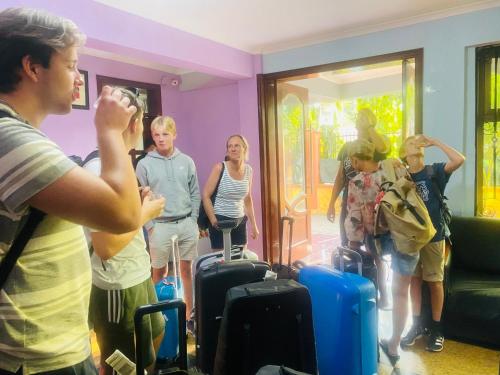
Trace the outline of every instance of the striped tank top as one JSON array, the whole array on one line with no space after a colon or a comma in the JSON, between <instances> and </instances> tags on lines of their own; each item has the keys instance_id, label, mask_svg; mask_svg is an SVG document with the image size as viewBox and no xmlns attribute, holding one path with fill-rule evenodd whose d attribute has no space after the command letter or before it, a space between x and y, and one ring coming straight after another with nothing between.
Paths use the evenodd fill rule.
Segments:
<instances>
[{"instance_id":1,"label":"striped tank top","mask_svg":"<svg viewBox=\"0 0 500 375\"><path fill-rule=\"evenodd\" d=\"M216 197L214 207L215 214L233 218L243 217L245 215L244 210L244 199L249 192L249 180L253 169L247 164L245 166L244 176L242 180L235 180L230 176L226 162L224 162L225 166Z\"/></svg>"}]
</instances>

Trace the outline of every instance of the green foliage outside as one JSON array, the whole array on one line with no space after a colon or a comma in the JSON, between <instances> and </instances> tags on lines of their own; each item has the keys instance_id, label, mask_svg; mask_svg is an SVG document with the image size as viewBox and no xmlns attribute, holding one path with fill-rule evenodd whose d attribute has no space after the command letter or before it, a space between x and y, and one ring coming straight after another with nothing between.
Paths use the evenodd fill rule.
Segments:
<instances>
[{"instance_id":1,"label":"green foliage outside","mask_svg":"<svg viewBox=\"0 0 500 375\"><path fill-rule=\"evenodd\" d=\"M391 151L390 155L396 157L402 141L402 99L401 95L393 94L366 98L359 98L349 101L339 101L322 105L334 105L333 116L333 124L317 125L321 133L320 146L320 159L336 158L340 149L345 142L356 139L355 119L358 110L366 107L371 109L377 117L377 130L389 138L391 145ZM310 113L318 112L314 117L319 117L320 108L316 106ZM348 120L342 123L342 118Z\"/></svg>"}]
</instances>

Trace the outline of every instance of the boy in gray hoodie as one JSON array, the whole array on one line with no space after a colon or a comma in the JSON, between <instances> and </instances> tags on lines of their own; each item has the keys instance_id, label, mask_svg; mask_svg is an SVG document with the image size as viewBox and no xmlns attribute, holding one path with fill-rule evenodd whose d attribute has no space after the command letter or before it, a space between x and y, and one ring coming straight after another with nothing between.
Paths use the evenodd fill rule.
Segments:
<instances>
[{"instance_id":1,"label":"boy in gray hoodie","mask_svg":"<svg viewBox=\"0 0 500 375\"><path fill-rule=\"evenodd\" d=\"M166 198L166 202L162 215L155 219L152 227L148 228L149 235L151 262L153 270L153 280L156 285L166 274L168 262L171 258L172 246L171 236L177 235L180 255L180 272L183 285L187 319L189 319L192 308L192 286L191 263L197 256L197 247L199 235L197 221L199 206L201 201L195 164L191 158L173 146L177 135L175 121L169 116L159 116L151 123L151 134L157 149L150 152L137 164L136 173L141 186L149 186L155 195L159 194Z\"/></svg>"}]
</instances>

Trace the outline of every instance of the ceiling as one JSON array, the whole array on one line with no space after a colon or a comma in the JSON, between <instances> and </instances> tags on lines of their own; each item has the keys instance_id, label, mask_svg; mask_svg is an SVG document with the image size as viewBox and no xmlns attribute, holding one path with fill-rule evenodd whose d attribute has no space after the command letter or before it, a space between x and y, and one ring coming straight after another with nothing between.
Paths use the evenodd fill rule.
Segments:
<instances>
[{"instance_id":1,"label":"ceiling","mask_svg":"<svg viewBox=\"0 0 500 375\"><path fill-rule=\"evenodd\" d=\"M500 5L500 0L352 0L348 1L334 0L140 0L96 0L96 1L229 46L252 53L268 53L285 49L351 36L364 34L385 29L449 16Z\"/></svg>"},{"instance_id":2,"label":"ceiling","mask_svg":"<svg viewBox=\"0 0 500 375\"><path fill-rule=\"evenodd\" d=\"M348 1L334 0L140 0L93 0L95 1L222 44L254 54L269 53L281 50L353 36L445 17L500 5L500 0L352 0ZM179 90L184 91L229 84L235 81L202 73L190 71L176 67L153 63L94 49L84 48L82 53L111 60L124 62L174 74L180 77ZM336 84L347 84L357 81L371 79L371 75L381 76L396 74L390 66L383 71L377 69L372 72L326 72L316 78L322 88L326 81Z\"/></svg>"}]
</instances>

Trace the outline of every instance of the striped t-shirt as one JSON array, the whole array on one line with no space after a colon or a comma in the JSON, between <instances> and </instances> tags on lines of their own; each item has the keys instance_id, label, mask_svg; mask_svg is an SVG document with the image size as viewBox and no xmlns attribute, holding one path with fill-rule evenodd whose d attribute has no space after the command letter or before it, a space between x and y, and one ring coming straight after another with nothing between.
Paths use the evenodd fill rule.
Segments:
<instances>
[{"instance_id":1,"label":"striped t-shirt","mask_svg":"<svg viewBox=\"0 0 500 375\"><path fill-rule=\"evenodd\" d=\"M228 170L226 161L225 164L223 173L217 192L215 200L214 209L215 214L233 218L239 218L245 216L244 207L244 198L249 194L249 181L252 173L252 169L247 163L245 166L244 176L242 180L236 180L231 177Z\"/></svg>"},{"instance_id":2,"label":"striped t-shirt","mask_svg":"<svg viewBox=\"0 0 500 375\"><path fill-rule=\"evenodd\" d=\"M90 262L82 227L48 214L37 228L33 236L27 244L0 293L0 368L15 373L22 365L24 374L43 372L67 367L83 361L90 355L89 332L87 319L91 280ZM26 220L28 207L25 202L76 166L62 151L41 132L26 123L8 107L0 103L0 111L8 112L17 119L6 117L0 118L0 261L4 258L18 230L21 221Z\"/></svg>"}]
</instances>

